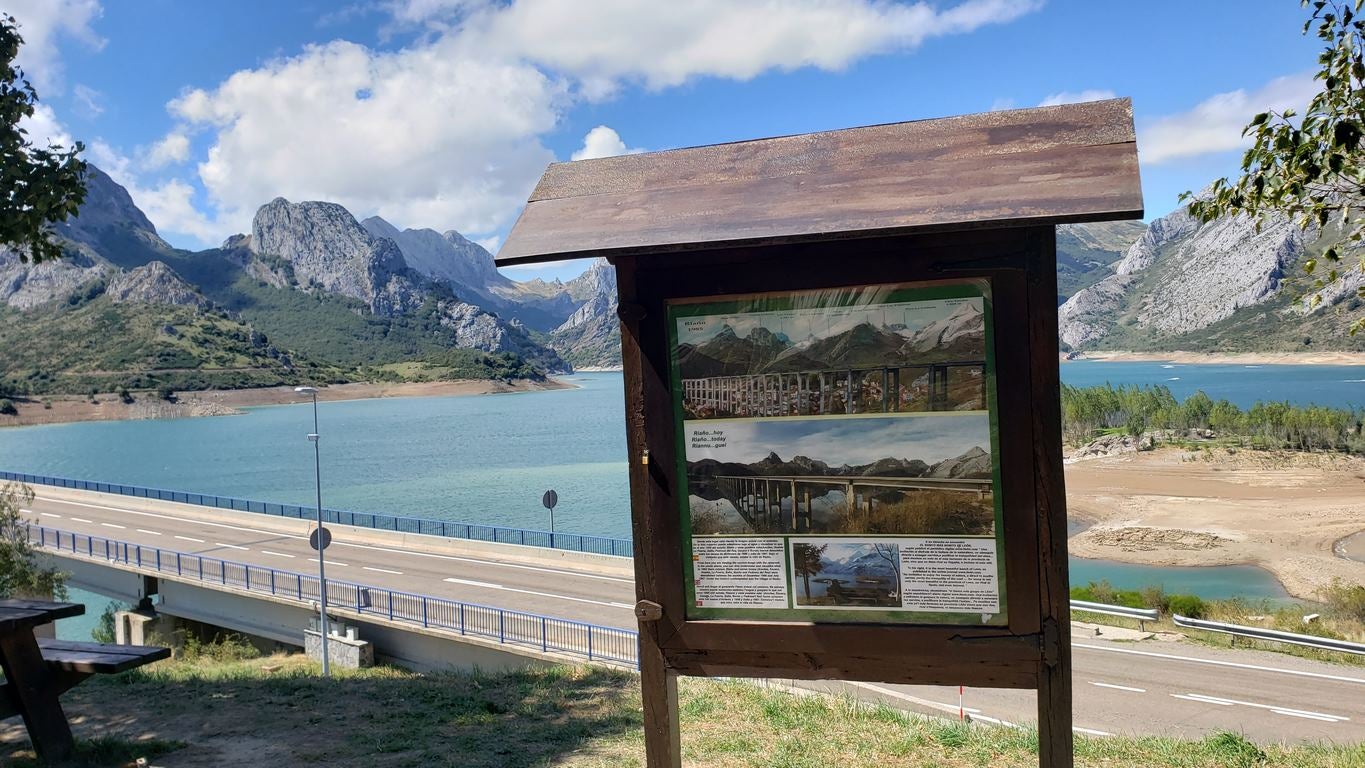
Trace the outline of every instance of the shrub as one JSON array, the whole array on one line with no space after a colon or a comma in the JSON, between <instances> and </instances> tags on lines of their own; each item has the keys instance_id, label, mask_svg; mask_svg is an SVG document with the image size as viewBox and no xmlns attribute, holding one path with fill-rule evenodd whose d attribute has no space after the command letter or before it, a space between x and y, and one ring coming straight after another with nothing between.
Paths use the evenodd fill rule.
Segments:
<instances>
[{"instance_id":1,"label":"shrub","mask_svg":"<svg viewBox=\"0 0 1365 768\"><path fill-rule=\"evenodd\" d=\"M157 388L157 394L159 398L168 402L175 402L175 394L173 389L167 385L162 385Z\"/></svg>"},{"instance_id":2,"label":"shrub","mask_svg":"<svg viewBox=\"0 0 1365 768\"><path fill-rule=\"evenodd\" d=\"M1334 579L1332 583L1324 592L1324 598L1331 612L1337 616L1365 623L1365 586L1359 585L1351 585L1339 579Z\"/></svg>"},{"instance_id":3,"label":"shrub","mask_svg":"<svg viewBox=\"0 0 1365 768\"><path fill-rule=\"evenodd\" d=\"M17 409L13 402L9 399L5 398L6 399L0 399L0 415L17 415Z\"/></svg>"},{"instance_id":4,"label":"shrub","mask_svg":"<svg viewBox=\"0 0 1365 768\"><path fill-rule=\"evenodd\" d=\"M1170 613L1179 615L1189 618L1199 619L1204 617L1207 609L1203 600L1195 595L1176 594L1167 597L1167 608Z\"/></svg>"}]
</instances>

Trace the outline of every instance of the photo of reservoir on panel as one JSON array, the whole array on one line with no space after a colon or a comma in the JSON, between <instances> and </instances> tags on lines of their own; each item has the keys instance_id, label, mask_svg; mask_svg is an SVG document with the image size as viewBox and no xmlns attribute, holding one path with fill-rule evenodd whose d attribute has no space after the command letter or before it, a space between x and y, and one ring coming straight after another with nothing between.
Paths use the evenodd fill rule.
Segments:
<instances>
[{"instance_id":1,"label":"photo of reservoir on panel","mask_svg":"<svg viewBox=\"0 0 1365 768\"><path fill-rule=\"evenodd\" d=\"M681 318L678 324L677 362L685 419L700 419L915 412L985 409L985 329L982 297L754 312Z\"/></svg>"},{"instance_id":2,"label":"photo of reservoir on panel","mask_svg":"<svg viewBox=\"0 0 1365 768\"><path fill-rule=\"evenodd\" d=\"M988 415L975 413L932 416L909 416L707 422L686 422L689 505L692 535L797 533L905 535L990 535L994 534L993 469Z\"/></svg>"}]
</instances>

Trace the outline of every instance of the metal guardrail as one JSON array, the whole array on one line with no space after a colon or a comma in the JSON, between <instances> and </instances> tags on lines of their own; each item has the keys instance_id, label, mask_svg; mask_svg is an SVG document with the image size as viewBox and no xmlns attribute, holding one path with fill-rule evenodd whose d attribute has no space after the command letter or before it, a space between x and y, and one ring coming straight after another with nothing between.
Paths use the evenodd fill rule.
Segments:
<instances>
[{"instance_id":1,"label":"metal guardrail","mask_svg":"<svg viewBox=\"0 0 1365 768\"><path fill-rule=\"evenodd\" d=\"M633 631L408 593L338 580L327 579L328 607L353 611L358 614L515 645L582 657L588 660L638 666L638 634ZM41 547L84 558L124 564L137 568L306 603L319 601L318 577L124 542L32 525L28 537Z\"/></svg>"},{"instance_id":2,"label":"metal guardrail","mask_svg":"<svg viewBox=\"0 0 1365 768\"><path fill-rule=\"evenodd\" d=\"M1262 640L1286 643L1326 650L1365 655L1365 644L1269 629L1231 624L1190 618L1178 615L1173 615L1174 624L1181 627L1228 634Z\"/></svg>"},{"instance_id":3,"label":"metal guardrail","mask_svg":"<svg viewBox=\"0 0 1365 768\"><path fill-rule=\"evenodd\" d=\"M605 555L633 557L632 540L578 534L503 527L439 520L327 509L323 509L325 522L383 530L469 540L521 545ZM301 519L315 519L317 508L212 495L30 474L0 471L0 480L99 492Z\"/></svg>"},{"instance_id":4,"label":"metal guardrail","mask_svg":"<svg viewBox=\"0 0 1365 768\"><path fill-rule=\"evenodd\" d=\"M1070 600L1070 609L1123 617L1139 620L1139 626L1145 629L1143 622L1148 621L1156 621L1159 617L1159 611L1155 609L1139 609L1078 600Z\"/></svg>"}]
</instances>

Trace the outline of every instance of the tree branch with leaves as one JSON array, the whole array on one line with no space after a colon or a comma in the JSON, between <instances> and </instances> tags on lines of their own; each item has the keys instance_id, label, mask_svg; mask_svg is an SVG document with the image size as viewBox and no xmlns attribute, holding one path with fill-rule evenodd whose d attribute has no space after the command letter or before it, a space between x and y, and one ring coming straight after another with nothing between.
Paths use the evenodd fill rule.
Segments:
<instances>
[{"instance_id":1,"label":"tree branch with leaves","mask_svg":"<svg viewBox=\"0 0 1365 768\"><path fill-rule=\"evenodd\" d=\"M49 142L46 147L36 146L20 123L34 115L38 99L37 93L15 61L23 41L15 17L0 14L0 246L12 247L22 259L38 262L62 256L61 246L51 238L51 227L77 213L86 193L84 177L87 164L78 156L85 149L81 141L68 148Z\"/></svg>"},{"instance_id":2,"label":"tree branch with leaves","mask_svg":"<svg viewBox=\"0 0 1365 768\"><path fill-rule=\"evenodd\" d=\"M66 597L65 581L66 574L42 563L29 537L29 523L22 517L21 509L31 504L34 497L33 490L26 485L9 482L0 487L0 597L37 596L62 599Z\"/></svg>"},{"instance_id":3,"label":"tree branch with leaves","mask_svg":"<svg viewBox=\"0 0 1365 768\"><path fill-rule=\"evenodd\" d=\"M1307 298L1308 309L1316 308L1322 301L1321 291L1356 269L1365 272L1365 256L1356 264L1345 263L1346 253L1354 253L1365 236L1365 91L1365 17L1361 13L1365 0L1303 0L1303 6L1313 9L1303 31L1313 30L1324 45L1315 79L1322 86L1301 115L1293 110L1268 110L1255 115L1242 134L1253 139L1241 162L1242 175L1234 181L1225 178L1215 181L1207 194L1197 197L1187 190L1179 199L1189 202L1189 212L1204 223L1228 215L1245 214L1257 218L1274 212L1289 217L1300 229L1324 231L1331 225L1340 226L1342 240L1324 251L1320 259L1308 259L1303 268L1312 279L1312 293ZM1350 326L1351 335L1365 327L1365 317ZM1364 297L1365 285L1357 291Z\"/></svg>"}]
</instances>

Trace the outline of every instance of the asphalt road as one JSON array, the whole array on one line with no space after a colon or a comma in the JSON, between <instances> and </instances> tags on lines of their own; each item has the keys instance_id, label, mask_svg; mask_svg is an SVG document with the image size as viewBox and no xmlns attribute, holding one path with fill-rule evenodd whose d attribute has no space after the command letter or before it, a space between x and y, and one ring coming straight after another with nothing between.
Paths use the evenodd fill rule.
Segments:
<instances>
[{"instance_id":1,"label":"asphalt road","mask_svg":"<svg viewBox=\"0 0 1365 768\"><path fill-rule=\"evenodd\" d=\"M1365 668L1328 664L1275 653L1217 648L1168 641L1116 642L1078 635L1072 638L1077 732L1093 734L1150 734L1198 737L1222 730L1240 732L1257 741L1323 741L1354 744L1365 741ZM333 543L327 552L328 578L628 629L636 628L631 609L635 599L632 579L578 571L562 565L539 566L476 555L459 556L377 546L348 538L348 528L335 526ZM25 511L32 521L46 527L290 571L316 572L316 556L304 538L251 526L252 515L243 514L240 526L194 519L194 507L177 505L175 514L154 510L137 499L93 495L82 503L39 495ZM841 683L831 687L910 709L956 716L959 701L957 688ZM1037 719L1034 692L968 688L962 696L967 715L979 721L1021 724Z\"/></svg>"}]
</instances>

